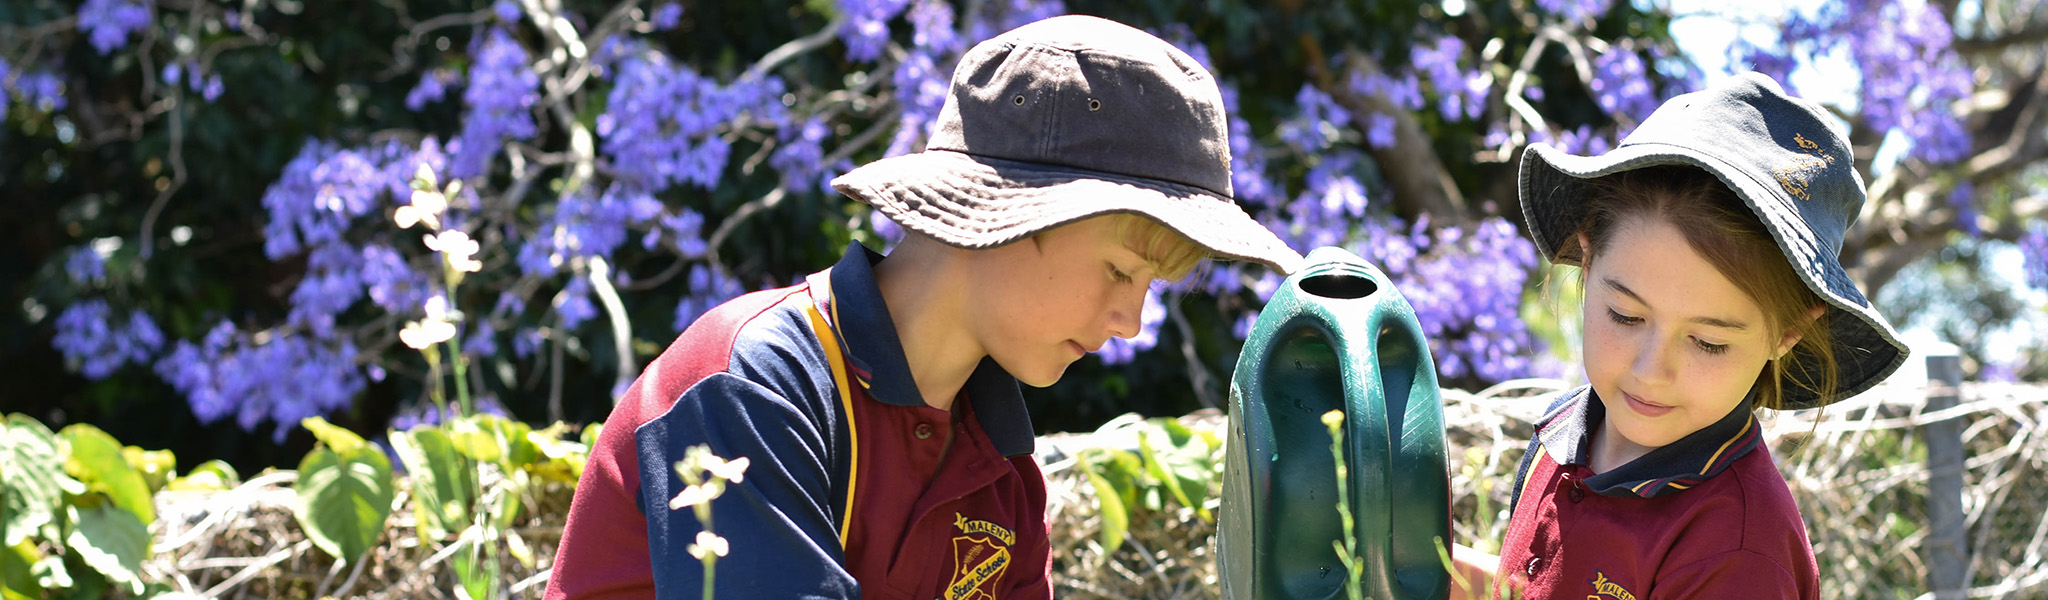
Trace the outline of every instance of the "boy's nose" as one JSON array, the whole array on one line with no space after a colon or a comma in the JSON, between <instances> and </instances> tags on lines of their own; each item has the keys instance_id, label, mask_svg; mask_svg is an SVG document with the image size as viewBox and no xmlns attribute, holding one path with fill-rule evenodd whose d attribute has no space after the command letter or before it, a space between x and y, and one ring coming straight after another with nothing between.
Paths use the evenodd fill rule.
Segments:
<instances>
[{"instance_id":1,"label":"boy's nose","mask_svg":"<svg viewBox=\"0 0 2048 600\"><path fill-rule=\"evenodd\" d=\"M1147 291L1145 287L1138 287L1136 292L1120 294L1121 297L1112 302L1107 320L1110 336L1128 339L1135 337L1139 333L1142 326L1142 312Z\"/></svg>"}]
</instances>

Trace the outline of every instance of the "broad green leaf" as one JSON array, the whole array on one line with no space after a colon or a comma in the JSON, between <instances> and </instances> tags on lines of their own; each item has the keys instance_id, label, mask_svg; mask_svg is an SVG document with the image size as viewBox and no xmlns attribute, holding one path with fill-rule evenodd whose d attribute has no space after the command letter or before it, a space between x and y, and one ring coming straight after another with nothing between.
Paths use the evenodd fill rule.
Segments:
<instances>
[{"instance_id":1,"label":"broad green leaf","mask_svg":"<svg viewBox=\"0 0 2048 600\"><path fill-rule=\"evenodd\" d=\"M150 490L142 475L130 467L121 450L122 446L109 435L92 425L78 423L65 427L59 434L59 454L65 456L64 468L71 475L87 485L89 489L105 493L114 504L135 514L145 526L154 521L154 512Z\"/></svg>"},{"instance_id":2,"label":"broad green leaf","mask_svg":"<svg viewBox=\"0 0 2048 600\"><path fill-rule=\"evenodd\" d=\"M1101 520L1101 539L1105 555L1115 552L1123 543L1129 528L1128 517L1125 506L1117 490L1091 465L1089 459L1076 461L1088 478L1095 493L1099 507Z\"/></svg>"},{"instance_id":3,"label":"broad green leaf","mask_svg":"<svg viewBox=\"0 0 2048 600\"><path fill-rule=\"evenodd\" d=\"M528 437L531 427L525 423L490 414L482 414L475 417L476 423L481 430L490 433L500 452L497 462L508 472L534 464L539 458L540 454L539 450Z\"/></svg>"},{"instance_id":4,"label":"broad green leaf","mask_svg":"<svg viewBox=\"0 0 2048 600\"><path fill-rule=\"evenodd\" d=\"M134 594L140 594L144 586L140 578L141 564L147 556L151 537L145 524L132 513L114 506L102 505L95 508L82 509L69 506L70 516L75 524L67 541L70 551L78 553L83 562L105 575L112 583L124 585Z\"/></svg>"},{"instance_id":5,"label":"broad green leaf","mask_svg":"<svg viewBox=\"0 0 2048 600\"><path fill-rule=\"evenodd\" d=\"M302 419L300 424L310 432L322 443L336 452L345 455L367 444L358 434L328 422L322 417L316 416Z\"/></svg>"},{"instance_id":6,"label":"broad green leaf","mask_svg":"<svg viewBox=\"0 0 2048 600\"><path fill-rule=\"evenodd\" d=\"M151 493L162 490L175 474L176 468L175 454L168 450L147 451L137 446L126 446L121 449L124 460L142 476Z\"/></svg>"},{"instance_id":7,"label":"broad green leaf","mask_svg":"<svg viewBox=\"0 0 2048 600\"><path fill-rule=\"evenodd\" d=\"M0 547L0 594L8 600L42 598L43 588L32 574L31 566L41 559L41 554L34 543L24 541L11 547Z\"/></svg>"},{"instance_id":8,"label":"broad green leaf","mask_svg":"<svg viewBox=\"0 0 2048 600\"><path fill-rule=\"evenodd\" d=\"M571 428L567 423L558 422L550 427L529 432L526 437L535 447L542 457L530 469L543 479L567 483L574 485L580 477L587 461L587 446L577 441L565 440L562 436Z\"/></svg>"},{"instance_id":9,"label":"broad green leaf","mask_svg":"<svg viewBox=\"0 0 2048 600\"><path fill-rule=\"evenodd\" d=\"M0 480L6 483L0 486L0 546L12 546L21 543L42 526L52 522L66 492L84 493L84 486L63 472L54 434L37 422L22 415L16 414L9 417L4 427L0 427Z\"/></svg>"},{"instance_id":10,"label":"broad green leaf","mask_svg":"<svg viewBox=\"0 0 2048 600\"><path fill-rule=\"evenodd\" d=\"M231 465L220 460L210 460L195 467L182 476L173 480L167 485L167 489L185 491L226 491L240 485L241 481L237 472Z\"/></svg>"},{"instance_id":11,"label":"broad green leaf","mask_svg":"<svg viewBox=\"0 0 2048 600\"><path fill-rule=\"evenodd\" d=\"M503 454L502 449L492 433L483 429L474 420L465 418L455 420L447 424L447 433L456 450L472 459L482 462L497 462Z\"/></svg>"},{"instance_id":12,"label":"broad green leaf","mask_svg":"<svg viewBox=\"0 0 2048 600\"><path fill-rule=\"evenodd\" d=\"M411 431L390 436L393 444L410 477L416 521L423 535L439 540L464 527L469 521L474 463L457 453L447 436L437 427L422 424Z\"/></svg>"},{"instance_id":13,"label":"broad green leaf","mask_svg":"<svg viewBox=\"0 0 2048 600\"><path fill-rule=\"evenodd\" d=\"M588 448L595 449L604 426L602 422L585 425L580 436L582 443Z\"/></svg>"},{"instance_id":14,"label":"broad green leaf","mask_svg":"<svg viewBox=\"0 0 2048 600\"><path fill-rule=\"evenodd\" d=\"M497 530L509 529L519 516L525 491L530 483L530 476L523 470L515 470L507 473L496 485L504 487L497 497L494 505L490 507L490 525Z\"/></svg>"},{"instance_id":15,"label":"broad green leaf","mask_svg":"<svg viewBox=\"0 0 2048 600\"><path fill-rule=\"evenodd\" d=\"M1155 449L1151 442L1154 437L1148 430L1139 436L1139 446L1149 475L1162 486L1169 495L1183 506L1196 507L1190 501L1188 495L1183 489L1179 478L1167 472L1162 453Z\"/></svg>"},{"instance_id":16,"label":"broad green leaf","mask_svg":"<svg viewBox=\"0 0 2048 600\"><path fill-rule=\"evenodd\" d=\"M318 446L302 460L299 470L297 520L316 545L343 563L355 561L380 538L391 509L394 492L392 471L386 456L374 446L360 445L345 453L324 446Z\"/></svg>"}]
</instances>

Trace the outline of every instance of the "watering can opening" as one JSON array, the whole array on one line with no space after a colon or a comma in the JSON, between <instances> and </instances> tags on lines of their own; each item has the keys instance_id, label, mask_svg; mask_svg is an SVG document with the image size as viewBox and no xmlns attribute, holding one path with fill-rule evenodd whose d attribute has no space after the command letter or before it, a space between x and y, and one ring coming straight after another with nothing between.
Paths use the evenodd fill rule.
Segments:
<instances>
[{"instance_id":1,"label":"watering can opening","mask_svg":"<svg viewBox=\"0 0 2048 600\"><path fill-rule=\"evenodd\" d=\"M1299 283L1299 287L1305 292L1318 296L1336 299L1356 299L1368 296L1376 292L1378 287L1372 280L1364 276L1341 272L1316 275L1304 278Z\"/></svg>"}]
</instances>

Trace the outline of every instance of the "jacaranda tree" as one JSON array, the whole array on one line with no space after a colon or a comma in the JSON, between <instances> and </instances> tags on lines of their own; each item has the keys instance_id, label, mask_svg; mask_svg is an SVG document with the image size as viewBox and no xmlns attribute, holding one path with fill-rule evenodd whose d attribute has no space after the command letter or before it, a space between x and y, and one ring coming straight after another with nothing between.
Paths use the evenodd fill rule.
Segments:
<instances>
[{"instance_id":1,"label":"jacaranda tree","mask_svg":"<svg viewBox=\"0 0 2048 600\"><path fill-rule=\"evenodd\" d=\"M830 178L868 160L919 150L945 98L952 65L971 44L1032 20L1066 12L1095 13L1150 30L1187 50L1217 73L1230 110L1235 190L1242 205L1300 249L1339 244L1384 267L1420 312L1444 382L1466 387L1562 370L1522 311L1541 264L1519 228L1513 181L1521 148L1540 141L1587 153L1608 149L1663 99L1700 86L1703 75L1671 40L1672 12L1653 3L1582 0L1309 3L1286 1L837 0L718 2L539 0L364 2L158 0L13 0L0 4L0 217L6 407L51 420L94 420L123 440L160 440L188 456L228 455L247 463L288 463L296 454L273 449L316 414L363 429L442 418L425 400L434 386L462 386L487 409L531 419L597 420L644 363L709 306L750 290L781 286L828 264L853 241L886 247L901 232L828 188ZM1962 237L2023 242L2037 273L2048 269L2036 171L2044 155L2038 39L2045 23L2009 3L1871 2L1794 15L1778 44L1729 49L1737 62L1782 75L1795 55L1847 51L1860 69L1861 103L1838 109L1852 126L1874 201L1846 253L1871 287ZM1151 295L1141 335L1076 366L1058 387L1029 392L1040 429L1086 428L1127 410L1166 415L1218 404L1241 337L1280 277L1261 268L1222 263ZM1910 148L1896 164L1871 163L1885 140Z\"/></svg>"}]
</instances>

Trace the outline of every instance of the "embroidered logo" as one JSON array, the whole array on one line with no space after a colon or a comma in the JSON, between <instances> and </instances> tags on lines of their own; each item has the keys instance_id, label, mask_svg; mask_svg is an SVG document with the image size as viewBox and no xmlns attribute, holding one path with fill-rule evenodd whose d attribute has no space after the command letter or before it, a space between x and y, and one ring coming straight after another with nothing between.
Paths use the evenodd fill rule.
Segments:
<instances>
[{"instance_id":1,"label":"embroidered logo","mask_svg":"<svg viewBox=\"0 0 2048 600\"><path fill-rule=\"evenodd\" d=\"M1596 570L1594 579L1588 581L1593 585L1595 592L1586 596L1586 600L1599 600L1603 598L1611 598L1617 600L1637 600L1636 596L1617 583L1608 579L1604 572Z\"/></svg>"},{"instance_id":2,"label":"embroidered logo","mask_svg":"<svg viewBox=\"0 0 2048 600\"><path fill-rule=\"evenodd\" d=\"M1793 141L1804 155L1772 169L1773 176L1790 195L1801 200L1811 200L1808 188L1812 177L1834 163L1835 157L1821 147L1819 143L1810 140L1796 132Z\"/></svg>"},{"instance_id":3,"label":"embroidered logo","mask_svg":"<svg viewBox=\"0 0 2048 600\"><path fill-rule=\"evenodd\" d=\"M952 578L945 591L945 600L995 600L994 583L999 581L1010 561L1009 546L1015 543L1015 532L991 522L967 518L956 512L954 525L961 535L952 538L955 559Z\"/></svg>"}]
</instances>

